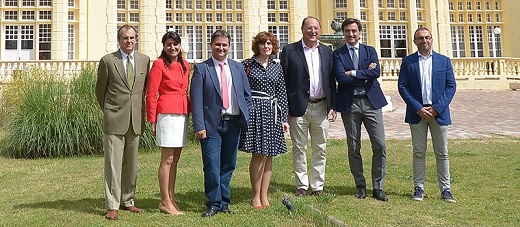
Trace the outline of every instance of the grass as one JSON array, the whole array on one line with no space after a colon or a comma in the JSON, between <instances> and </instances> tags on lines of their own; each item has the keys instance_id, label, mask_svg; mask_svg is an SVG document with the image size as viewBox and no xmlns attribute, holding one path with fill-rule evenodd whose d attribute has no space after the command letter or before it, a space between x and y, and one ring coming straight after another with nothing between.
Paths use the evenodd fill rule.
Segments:
<instances>
[{"instance_id":1,"label":"grass","mask_svg":"<svg viewBox=\"0 0 520 227\"><path fill-rule=\"evenodd\" d=\"M450 140L450 155L452 179L452 191L458 203L452 204L441 201L436 179L434 155L428 151L427 165L426 197L423 202L410 201L410 197L413 189L410 140L387 140L388 169L385 190L389 198L388 202L379 202L372 198L360 200L353 197L356 190L348 166L345 140L329 140L325 194L318 197L297 198L292 195L295 190L290 153L275 158L272 185L270 193L271 207L260 211L253 210L250 205L251 194L248 171L249 155L239 151L237 167L232 182L232 209L236 211L235 215L220 214L207 220L200 217L206 199L203 193L202 165L198 146L187 146L181 156L176 193L179 205L188 214L172 217L158 212L159 196L157 177L159 157L158 148L151 152L145 151L140 152L136 204L147 211L139 216L122 211L118 222L108 222L104 218L103 156L31 160L0 158L0 195L0 226L97 226L101 225L130 226L327 226L335 225L326 216L330 216L349 226L520 226L520 181L520 164L518 156L520 138L507 137L487 139ZM363 141L363 153L366 175L370 177L370 147L368 141ZM280 201L287 194L297 210L290 214Z\"/></svg>"}]
</instances>

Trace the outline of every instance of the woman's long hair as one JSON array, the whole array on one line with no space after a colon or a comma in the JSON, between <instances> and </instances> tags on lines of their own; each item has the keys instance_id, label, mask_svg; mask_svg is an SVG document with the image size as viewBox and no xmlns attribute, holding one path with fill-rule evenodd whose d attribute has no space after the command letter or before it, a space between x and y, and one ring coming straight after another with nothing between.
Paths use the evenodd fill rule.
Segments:
<instances>
[{"instance_id":1,"label":"woman's long hair","mask_svg":"<svg viewBox=\"0 0 520 227\"><path fill-rule=\"evenodd\" d=\"M176 42L179 44L181 44L181 37L174 31L169 31L165 34L163 35L162 40L163 48L167 39L171 38ZM177 57L178 62L180 62L184 73L188 70L187 69L184 63L183 59L183 55L182 48L181 48ZM162 58L167 68L171 63L169 57L165 51L164 52L164 48L161 52L160 58Z\"/></svg>"}]
</instances>

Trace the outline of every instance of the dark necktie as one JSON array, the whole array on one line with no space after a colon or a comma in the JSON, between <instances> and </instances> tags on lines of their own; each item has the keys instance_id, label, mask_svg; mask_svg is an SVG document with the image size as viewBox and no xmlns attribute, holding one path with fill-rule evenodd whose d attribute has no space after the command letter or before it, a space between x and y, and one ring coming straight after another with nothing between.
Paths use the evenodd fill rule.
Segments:
<instances>
[{"instance_id":1,"label":"dark necktie","mask_svg":"<svg viewBox=\"0 0 520 227\"><path fill-rule=\"evenodd\" d=\"M359 60L357 55L355 51L358 48L354 47L351 47L350 49L352 61L354 66L354 69L357 70L358 68Z\"/></svg>"},{"instance_id":2,"label":"dark necktie","mask_svg":"<svg viewBox=\"0 0 520 227\"><path fill-rule=\"evenodd\" d=\"M130 59L130 55L128 55L127 58L126 66L127 76L128 83L130 88L132 88L134 83L135 74L134 73L133 66Z\"/></svg>"}]
</instances>

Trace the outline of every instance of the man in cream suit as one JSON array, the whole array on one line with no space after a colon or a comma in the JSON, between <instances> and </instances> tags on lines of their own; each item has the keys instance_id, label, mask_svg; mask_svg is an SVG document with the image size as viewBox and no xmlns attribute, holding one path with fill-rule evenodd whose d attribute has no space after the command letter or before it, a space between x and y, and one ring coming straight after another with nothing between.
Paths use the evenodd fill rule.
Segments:
<instances>
[{"instance_id":1,"label":"man in cream suit","mask_svg":"<svg viewBox=\"0 0 520 227\"><path fill-rule=\"evenodd\" d=\"M150 57L133 51L137 38L136 30L131 25L123 25L118 31L117 39L120 47L118 51L106 55L100 60L98 68L98 76L95 91L98 103L103 112L103 122L105 165L105 182L107 215L105 217L110 220L117 220L119 209L129 210L134 213L142 213L142 210L133 205L136 186L137 168L137 156L139 139L144 129L144 100L146 87L150 66Z\"/></svg>"}]
</instances>

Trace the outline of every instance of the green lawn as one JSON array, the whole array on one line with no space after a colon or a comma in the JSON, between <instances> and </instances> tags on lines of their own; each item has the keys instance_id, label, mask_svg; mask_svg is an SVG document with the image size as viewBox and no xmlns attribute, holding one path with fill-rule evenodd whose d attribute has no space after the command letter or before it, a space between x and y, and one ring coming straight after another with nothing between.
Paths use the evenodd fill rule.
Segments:
<instances>
[{"instance_id":1,"label":"green lawn","mask_svg":"<svg viewBox=\"0 0 520 227\"><path fill-rule=\"evenodd\" d=\"M102 225L149 226L333 226L335 222L352 226L520 226L520 162L518 153L520 149L520 138L493 138L489 139L450 140L450 155L452 179L452 191L458 203L451 204L441 201L435 174L435 161L433 152L428 151L427 166L426 199L422 202L411 201L410 197L413 189L410 140L387 140L387 179L384 190L390 199L387 203L370 198L360 200L353 197L356 191L348 165L345 140L331 140L329 144L326 181L324 196L299 198L294 197L295 186L290 153L275 158L271 195L271 208L255 211L250 205L251 194L248 171L249 155L240 151L237 166L232 183L232 209L236 211L234 215L219 214L214 217L206 219L200 217L206 200L203 193L202 165L198 146L186 147L181 157L176 191L178 204L187 214L174 217L158 212L159 194L157 179L158 151L144 151L140 152L136 205L145 209L145 213L138 215L120 211L120 220L111 222L105 220L103 172L103 156L56 159L21 160L0 158L0 226L97 226ZM368 141L364 141L363 148L366 176L370 176L370 147ZM290 214L280 201L288 194L297 210ZM329 216L340 221L331 222Z\"/></svg>"}]
</instances>

